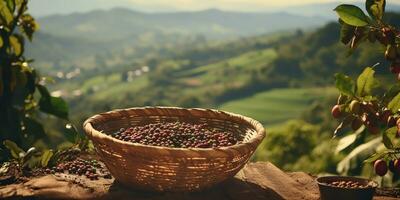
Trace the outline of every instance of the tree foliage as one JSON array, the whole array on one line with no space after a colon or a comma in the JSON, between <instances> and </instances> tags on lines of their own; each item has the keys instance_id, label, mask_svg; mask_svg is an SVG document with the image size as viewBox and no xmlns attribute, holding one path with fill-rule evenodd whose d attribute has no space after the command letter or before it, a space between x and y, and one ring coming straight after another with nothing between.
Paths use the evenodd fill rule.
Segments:
<instances>
[{"instance_id":1,"label":"tree foliage","mask_svg":"<svg viewBox=\"0 0 400 200\"><path fill-rule=\"evenodd\" d=\"M41 77L32 65L33 60L25 57L25 42L33 40L34 33L39 29L39 25L35 20L28 12L28 0L4 0L0 2L0 141L3 141L0 147L0 161L7 159L12 155L15 158L21 158L21 155L26 159L26 153L21 149L29 149L33 144L33 142L47 137L43 124L39 122L38 116L46 114L68 120L68 107L66 103L62 98L52 96L45 86L46 82L50 78ZM47 164L52 154L46 151L43 154L42 164ZM5 147L9 149L11 153L4 151ZM23 154L20 155L13 155L19 152ZM21 148L16 145L21 145Z\"/></svg>"},{"instance_id":2,"label":"tree foliage","mask_svg":"<svg viewBox=\"0 0 400 200\"><path fill-rule=\"evenodd\" d=\"M332 114L342 121L334 135L340 137L347 131L337 131L345 129L350 126L354 133L350 135L342 137L339 142L342 146L337 150L344 151L348 151L348 155L338 164L338 171L342 173L346 174L354 160L361 157L365 159L367 155L377 151L365 162L374 162L375 160L382 159L388 163L397 157L400 152L399 140L400 134L400 120L398 120L400 115L400 93L398 83L394 83L388 85L386 80L382 85L382 80L377 77L375 72L377 67L381 68L384 67L394 74L400 81L400 31L393 25L388 24L385 20L385 0L367 0L365 5L368 15L364 13L361 9L353 5L340 5L334 10L337 12L341 26L340 41L344 44L350 47L350 54L354 52L363 43L378 43L377 49L384 47L385 51L384 56L386 62L382 64L378 63L373 66L365 67L361 74L355 80L350 77L343 74L336 74L336 86L341 94L337 102L337 106L332 109Z\"/></svg>"}]
</instances>

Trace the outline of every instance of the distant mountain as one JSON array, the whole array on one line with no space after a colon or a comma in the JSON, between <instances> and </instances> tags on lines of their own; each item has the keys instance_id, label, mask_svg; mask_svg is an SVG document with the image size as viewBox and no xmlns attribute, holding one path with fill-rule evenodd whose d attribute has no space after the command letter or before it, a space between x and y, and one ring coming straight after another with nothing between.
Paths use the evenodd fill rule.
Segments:
<instances>
[{"instance_id":1,"label":"distant mountain","mask_svg":"<svg viewBox=\"0 0 400 200\"><path fill-rule=\"evenodd\" d=\"M342 3L336 2L332 2L330 3L324 3L310 4L298 6L293 6L281 9L285 11L285 12L297 15L306 16L314 16L323 17L323 18L332 20L337 18L337 14L332 10ZM398 12L400 11L400 4L396 4L392 3L395 1L391 1L387 3L386 9L387 11ZM364 10L364 3L352 2L348 2L348 4L352 4L356 5Z\"/></svg>"},{"instance_id":2,"label":"distant mountain","mask_svg":"<svg viewBox=\"0 0 400 200\"><path fill-rule=\"evenodd\" d=\"M209 38L223 38L231 36L248 36L277 31L301 28L306 29L324 24L327 20L320 17L306 17L282 12L276 13L251 13L223 11L215 9L211 9L202 11L190 12L154 13L147 13L121 8L115 8L107 11L101 10L92 11L87 13L77 13L66 15L53 15L38 19L42 31L56 36L69 37L76 37L88 39L108 40L121 39L128 37L138 36L144 33L153 32L169 33L192 34L201 34Z\"/></svg>"}]
</instances>

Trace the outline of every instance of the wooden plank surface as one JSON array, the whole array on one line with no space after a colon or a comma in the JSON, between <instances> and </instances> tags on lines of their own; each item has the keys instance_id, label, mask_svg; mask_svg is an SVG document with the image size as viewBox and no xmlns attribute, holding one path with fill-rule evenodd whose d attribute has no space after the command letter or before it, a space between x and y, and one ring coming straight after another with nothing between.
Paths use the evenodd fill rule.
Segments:
<instances>
[{"instance_id":1,"label":"wooden plank surface","mask_svg":"<svg viewBox=\"0 0 400 200\"><path fill-rule=\"evenodd\" d=\"M200 200L205 199L214 200L246 200L250 199L255 200L269 199L274 200L286 199L295 200L315 200L319 199L319 192L314 177L302 172L286 173L282 171L270 163L264 162L250 163L234 177L214 187L200 192L184 193L159 193L139 191L133 189L119 184L113 179L102 179L94 181L89 180L81 176L63 174L49 175L32 179L23 183L0 186L0 199L30 199L34 198L37 199L91 199L122 200L126 199L145 200ZM382 197L375 197L374 200L390 200L396 198Z\"/></svg>"}]
</instances>

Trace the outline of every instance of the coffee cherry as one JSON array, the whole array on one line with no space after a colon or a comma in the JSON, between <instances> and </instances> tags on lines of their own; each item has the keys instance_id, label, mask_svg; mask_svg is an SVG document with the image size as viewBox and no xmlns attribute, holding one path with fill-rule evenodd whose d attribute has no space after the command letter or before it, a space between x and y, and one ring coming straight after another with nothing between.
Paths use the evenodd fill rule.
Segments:
<instances>
[{"instance_id":1,"label":"coffee cherry","mask_svg":"<svg viewBox=\"0 0 400 200\"><path fill-rule=\"evenodd\" d=\"M392 62L390 66L390 69L391 73L395 74L399 74L400 72L400 63L396 62Z\"/></svg>"},{"instance_id":2,"label":"coffee cherry","mask_svg":"<svg viewBox=\"0 0 400 200\"><path fill-rule=\"evenodd\" d=\"M359 114L360 112L360 107L361 107L359 102L357 100L353 100L352 102L351 100L350 107L350 111L354 114Z\"/></svg>"},{"instance_id":3,"label":"coffee cherry","mask_svg":"<svg viewBox=\"0 0 400 200\"><path fill-rule=\"evenodd\" d=\"M390 61L393 61L397 58L398 54L397 56L397 51L396 46L392 45L388 45L386 50L385 53L385 58Z\"/></svg>"},{"instance_id":4,"label":"coffee cherry","mask_svg":"<svg viewBox=\"0 0 400 200\"><path fill-rule=\"evenodd\" d=\"M378 123L377 124L378 120L378 116L377 118L376 114L370 113L368 114L366 114L364 120L365 120L364 123L366 125L376 126Z\"/></svg>"},{"instance_id":5,"label":"coffee cherry","mask_svg":"<svg viewBox=\"0 0 400 200\"><path fill-rule=\"evenodd\" d=\"M386 109L380 113L379 118L380 122L383 124L387 124L389 118L392 114L392 112L390 110Z\"/></svg>"},{"instance_id":6,"label":"coffee cherry","mask_svg":"<svg viewBox=\"0 0 400 200\"><path fill-rule=\"evenodd\" d=\"M377 160L376 160L374 164L374 169L376 174L380 176L384 176L387 173L388 169L386 162L383 160L379 160L381 159Z\"/></svg>"},{"instance_id":7,"label":"coffee cherry","mask_svg":"<svg viewBox=\"0 0 400 200\"><path fill-rule=\"evenodd\" d=\"M390 160L388 166L389 171L393 172L391 173L396 173L396 169L394 165L395 161L396 160Z\"/></svg>"},{"instance_id":8,"label":"coffee cherry","mask_svg":"<svg viewBox=\"0 0 400 200\"><path fill-rule=\"evenodd\" d=\"M394 160L393 166L394 170L394 173L400 174L400 159L395 159L397 160Z\"/></svg>"},{"instance_id":9,"label":"coffee cherry","mask_svg":"<svg viewBox=\"0 0 400 200\"><path fill-rule=\"evenodd\" d=\"M370 133L375 135L380 133L380 131L379 127L378 127L374 125L367 125L367 128Z\"/></svg>"},{"instance_id":10,"label":"coffee cherry","mask_svg":"<svg viewBox=\"0 0 400 200\"><path fill-rule=\"evenodd\" d=\"M66 161L62 163L60 163L55 167L52 168L54 169L49 171L52 173L57 172L65 173L67 172L71 174L81 175L85 175L88 178L92 180L96 180L99 178L100 174L96 172L101 171L104 173L106 169L101 166L96 160L86 160L79 158L76 159L71 161ZM46 170L46 172L48 171L50 170Z\"/></svg>"},{"instance_id":11,"label":"coffee cherry","mask_svg":"<svg viewBox=\"0 0 400 200\"><path fill-rule=\"evenodd\" d=\"M354 181L348 181L342 180L344 181L334 181L329 183L329 181L327 184L332 187L347 188L351 189L366 188L371 187L371 186L362 182Z\"/></svg>"},{"instance_id":12,"label":"coffee cherry","mask_svg":"<svg viewBox=\"0 0 400 200\"><path fill-rule=\"evenodd\" d=\"M342 113L341 114L341 109L339 105L335 105L332 109L331 112L332 116L337 119L341 117Z\"/></svg>"},{"instance_id":13,"label":"coffee cherry","mask_svg":"<svg viewBox=\"0 0 400 200\"><path fill-rule=\"evenodd\" d=\"M379 108L379 107L376 101L370 101L372 102L368 102L366 105L368 111L371 112L377 112Z\"/></svg>"},{"instance_id":14,"label":"coffee cherry","mask_svg":"<svg viewBox=\"0 0 400 200\"><path fill-rule=\"evenodd\" d=\"M385 45L392 44L394 44L395 40L395 33L390 28L386 27L385 27L381 29L382 33L383 41L381 42Z\"/></svg>"},{"instance_id":15,"label":"coffee cherry","mask_svg":"<svg viewBox=\"0 0 400 200\"><path fill-rule=\"evenodd\" d=\"M390 115L387 121L387 125L389 128L392 127L396 126L396 123L397 119L395 117L391 116Z\"/></svg>"},{"instance_id":16,"label":"coffee cherry","mask_svg":"<svg viewBox=\"0 0 400 200\"><path fill-rule=\"evenodd\" d=\"M362 125L362 121L361 120L356 118L356 119L353 120L351 126L353 131L354 130L355 131L359 129Z\"/></svg>"}]
</instances>

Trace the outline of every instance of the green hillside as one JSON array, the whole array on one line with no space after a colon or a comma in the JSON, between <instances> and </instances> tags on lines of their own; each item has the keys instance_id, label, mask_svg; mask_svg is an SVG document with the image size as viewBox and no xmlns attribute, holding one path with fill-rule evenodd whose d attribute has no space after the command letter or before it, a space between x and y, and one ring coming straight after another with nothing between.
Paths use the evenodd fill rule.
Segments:
<instances>
[{"instance_id":1,"label":"green hillside","mask_svg":"<svg viewBox=\"0 0 400 200\"><path fill-rule=\"evenodd\" d=\"M250 97L232 101L222 104L218 109L242 114L258 120L265 126L269 128L280 124L289 120L298 118L316 101L320 101L332 95L337 94L337 90L332 87L324 87L320 88L316 87L317 88L297 88L279 89L258 93Z\"/></svg>"},{"instance_id":2,"label":"green hillside","mask_svg":"<svg viewBox=\"0 0 400 200\"><path fill-rule=\"evenodd\" d=\"M328 20L318 17L310 17L285 13L260 13L242 12L224 11L216 9L211 9L199 11L183 12L157 13L150 13L142 12L121 8L115 8L107 11L101 10L92 11L88 13L77 13L69 15L55 15L37 19L45 32L58 36L73 37L77 36L91 40L106 40L125 39L131 37L136 37L149 32L169 33L188 34L193 35L200 34L204 35L208 38L222 38L240 36L248 36L283 30L292 30L298 28L307 28L321 25Z\"/></svg>"}]
</instances>

